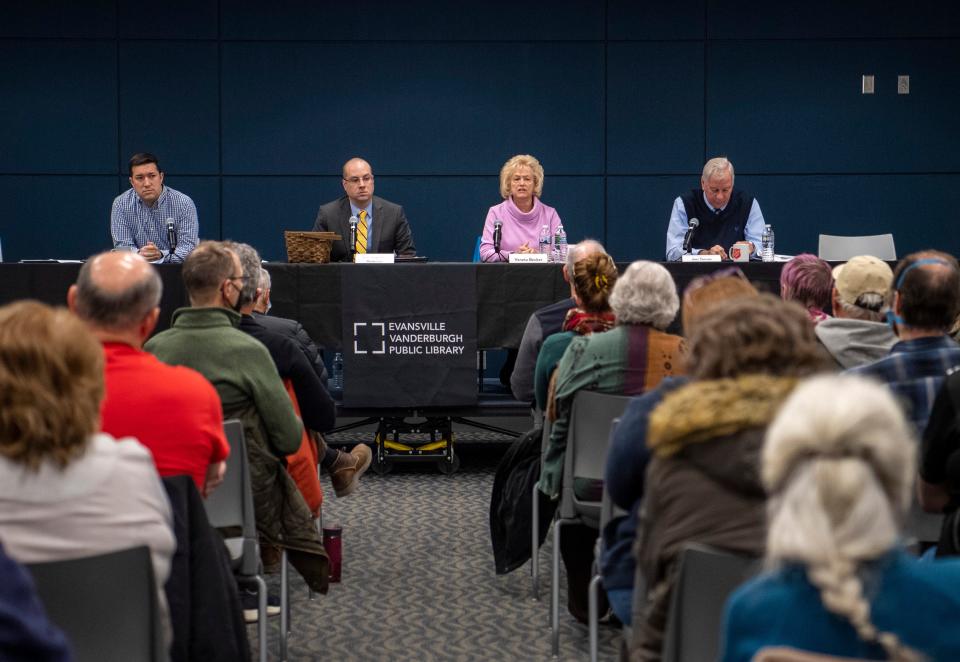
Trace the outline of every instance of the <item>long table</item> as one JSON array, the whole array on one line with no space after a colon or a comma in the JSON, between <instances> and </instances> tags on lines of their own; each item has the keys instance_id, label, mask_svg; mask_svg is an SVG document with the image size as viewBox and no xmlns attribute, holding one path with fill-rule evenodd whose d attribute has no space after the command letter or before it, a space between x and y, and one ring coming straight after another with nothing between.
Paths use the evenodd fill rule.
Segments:
<instances>
[{"instance_id":1,"label":"long table","mask_svg":"<svg viewBox=\"0 0 960 662\"><path fill-rule=\"evenodd\" d=\"M456 268L476 270L477 326L478 346L483 349L518 347L530 313L569 295L569 287L563 280L559 264L485 264L459 263ZM270 263L264 265L272 277L272 314L299 320L317 343L332 350L341 346L341 285L352 269L364 267L345 263L321 265ZM0 268L0 305L28 297L54 305L65 305L67 288L75 281L80 265L73 263L1 263ZM190 305L180 278L180 265L158 265L164 285L159 330L169 327L171 313L177 308ZM738 264L758 289L778 293L781 263L750 262ZM694 277L731 266L730 263L702 263L665 263L681 291ZM397 264L392 268L413 270L426 281L433 277L435 263L420 264ZM621 273L628 264L617 265Z\"/></svg>"}]
</instances>

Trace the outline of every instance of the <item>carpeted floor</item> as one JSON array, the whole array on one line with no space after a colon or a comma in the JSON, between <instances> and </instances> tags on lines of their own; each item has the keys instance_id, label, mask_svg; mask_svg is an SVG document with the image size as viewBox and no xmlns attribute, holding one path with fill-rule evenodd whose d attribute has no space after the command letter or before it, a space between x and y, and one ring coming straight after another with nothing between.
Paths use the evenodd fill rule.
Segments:
<instances>
[{"instance_id":1,"label":"carpeted floor","mask_svg":"<svg viewBox=\"0 0 960 662\"><path fill-rule=\"evenodd\" d=\"M354 495L337 500L325 476L324 525L339 522L343 528L343 582L331 585L329 594L309 600L302 580L291 571L292 631L289 641L289 660L550 660L549 593L550 541L541 551L542 601L532 601L529 564L506 576L495 576L488 532L488 507L494 471L508 441L465 442L458 437L459 473L443 476L430 464L397 464L391 473L381 476L368 472ZM588 660L588 630L561 609L561 660ZM600 626L600 659L615 659L620 635L617 628ZM278 618L269 622L271 659L276 656ZM565 605L565 585L561 579L561 606ZM255 646L255 629L250 629L251 643ZM277 577L270 577L271 587L278 586Z\"/></svg>"}]
</instances>

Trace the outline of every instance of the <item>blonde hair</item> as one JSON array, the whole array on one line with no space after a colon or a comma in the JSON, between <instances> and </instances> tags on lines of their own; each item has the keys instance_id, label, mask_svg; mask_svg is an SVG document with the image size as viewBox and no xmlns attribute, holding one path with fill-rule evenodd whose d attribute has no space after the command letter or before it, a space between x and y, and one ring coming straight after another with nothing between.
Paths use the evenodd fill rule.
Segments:
<instances>
[{"instance_id":1,"label":"blonde hair","mask_svg":"<svg viewBox=\"0 0 960 662\"><path fill-rule=\"evenodd\" d=\"M534 185L534 195L539 199L542 195L544 179L544 172L543 168L537 159L530 155L521 154L511 157L503 166L500 173L500 192L503 199L510 198L510 183L516 169L523 166L529 167L533 171Z\"/></svg>"},{"instance_id":2,"label":"blonde hair","mask_svg":"<svg viewBox=\"0 0 960 662\"><path fill-rule=\"evenodd\" d=\"M849 621L863 641L879 643L892 660L921 660L920 654L903 645L894 633L879 631L871 621L870 606L856 571L860 563L876 558L896 545L901 521L909 507L915 466L915 440L897 402L886 387L853 375L813 377L793 391L768 429L762 456L762 479L769 494L768 515L767 563L774 566L786 561L805 563L808 578L819 590L824 607Z\"/></svg>"},{"instance_id":3,"label":"blonde hair","mask_svg":"<svg viewBox=\"0 0 960 662\"><path fill-rule=\"evenodd\" d=\"M573 273L571 277L576 292L582 303L585 310L595 313L602 313L610 310L609 298L618 278L618 274L615 262L610 256L604 253L593 253L575 262Z\"/></svg>"},{"instance_id":4,"label":"blonde hair","mask_svg":"<svg viewBox=\"0 0 960 662\"><path fill-rule=\"evenodd\" d=\"M85 451L89 437L99 428L101 402L104 394L103 349L82 321L64 308L54 308L35 301L23 301L0 307L0 455L35 471L47 459L62 469Z\"/></svg>"}]
</instances>

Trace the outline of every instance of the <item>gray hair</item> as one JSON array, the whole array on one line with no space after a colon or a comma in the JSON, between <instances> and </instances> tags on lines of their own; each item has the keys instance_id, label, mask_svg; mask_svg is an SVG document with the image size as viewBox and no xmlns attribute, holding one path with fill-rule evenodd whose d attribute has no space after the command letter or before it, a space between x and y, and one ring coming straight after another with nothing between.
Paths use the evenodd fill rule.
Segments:
<instances>
[{"instance_id":1,"label":"gray hair","mask_svg":"<svg viewBox=\"0 0 960 662\"><path fill-rule=\"evenodd\" d=\"M610 305L615 314L618 324L648 324L660 330L666 329L676 316L679 306L679 299L675 283L668 270L658 263L646 261L636 261L631 264L618 279L610 296Z\"/></svg>"},{"instance_id":2,"label":"gray hair","mask_svg":"<svg viewBox=\"0 0 960 662\"><path fill-rule=\"evenodd\" d=\"M96 260L97 255L84 263L80 270L76 284L76 312L81 319L103 329L125 329L140 323L149 312L160 304L163 288L161 279L156 269L151 265L145 277L128 284L126 288L117 292L108 291L97 285L92 276L93 266Z\"/></svg>"},{"instance_id":3,"label":"gray hair","mask_svg":"<svg viewBox=\"0 0 960 662\"><path fill-rule=\"evenodd\" d=\"M731 177L731 184L735 176L734 167L730 161L725 157L716 157L707 161L703 168L702 175L702 180L707 181L716 176L728 170Z\"/></svg>"},{"instance_id":4,"label":"gray hair","mask_svg":"<svg viewBox=\"0 0 960 662\"><path fill-rule=\"evenodd\" d=\"M837 291L837 302L842 313L839 317L863 320L868 321L879 322L884 320L883 308L885 303L885 295L871 292L864 293L860 295L855 303L850 303L844 300L842 296ZM834 311L835 315L839 311Z\"/></svg>"},{"instance_id":5,"label":"gray hair","mask_svg":"<svg viewBox=\"0 0 960 662\"><path fill-rule=\"evenodd\" d=\"M255 301L260 281L261 261L259 253L250 244L235 242L225 242L229 248L237 254L245 277L238 304L241 308Z\"/></svg>"},{"instance_id":6,"label":"gray hair","mask_svg":"<svg viewBox=\"0 0 960 662\"><path fill-rule=\"evenodd\" d=\"M815 377L797 387L768 428L762 455L762 479L770 496L768 511L767 563L773 567L785 562L803 562L811 583L819 589L824 608L848 620L864 641L880 643L891 660L917 660L915 652L902 645L893 633L878 631L870 619L870 609L857 573L858 564L876 558L897 544L899 525L910 504L915 466L915 441L899 405L887 387L854 375Z\"/></svg>"},{"instance_id":7,"label":"gray hair","mask_svg":"<svg viewBox=\"0 0 960 662\"><path fill-rule=\"evenodd\" d=\"M595 253L608 254L603 246L598 240L588 238L568 247L565 264L567 269L567 273L572 281L575 263L586 256Z\"/></svg>"},{"instance_id":8,"label":"gray hair","mask_svg":"<svg viewBox=\"0 0 960 662\"><path fill-rule=\"evenodd\" d=\"M260 270L260 286L264 289L271 289L271 277L268 271L261 267Z\"/></svg>"}]
</instances>

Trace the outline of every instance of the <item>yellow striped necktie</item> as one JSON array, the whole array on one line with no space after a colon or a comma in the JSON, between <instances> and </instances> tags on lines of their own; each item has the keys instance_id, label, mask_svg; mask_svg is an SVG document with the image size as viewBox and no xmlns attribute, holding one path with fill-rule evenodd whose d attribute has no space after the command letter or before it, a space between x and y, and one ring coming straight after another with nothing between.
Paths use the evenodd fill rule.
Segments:
<instances>
[{"instance_id":1,"label":"yellow striped necktie","mask_svg":"<svg viewBox=\"0 0 960 662\"><path fill-rule=\"evenodd\" d=\"M367 213L364 209L359 212L359 222L357 226L357 232L356 253L361 254L367 253L368 238L367 235Z\"/></svg>"}]
</instances>

